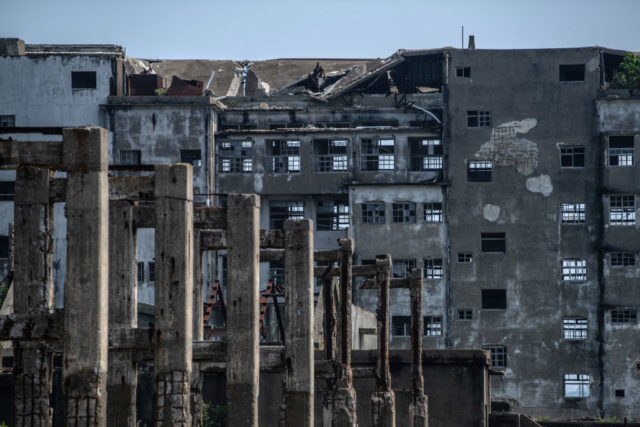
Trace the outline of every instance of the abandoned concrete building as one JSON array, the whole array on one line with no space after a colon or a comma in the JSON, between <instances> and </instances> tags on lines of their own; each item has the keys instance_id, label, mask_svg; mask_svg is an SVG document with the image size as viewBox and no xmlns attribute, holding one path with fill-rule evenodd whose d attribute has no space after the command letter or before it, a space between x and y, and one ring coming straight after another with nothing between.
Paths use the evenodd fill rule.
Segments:
<instances>
[{"instance_id":1,"label":"abandoned concrete building","mask_svg":"<svg viewBox=\"0 0 640 427\"><path fill-rule=\"evenodd\" d=\"M287 59L255 62L131 59L117 46L42 46L4 39L0 46L0 92L12 95L0 98L0 125L7 127L98 125L109 129L109 161L113 175L135 166L144 176L159 162L184 162L192 164L194 202L203 206L226 206L228 193L260 194L260 223L264 229L280 229L286 219L313 219L315 250L331 250L340 238L354 239L354 264L375 264L378 254L392 254L394 278L408 277L414 268L423 268L423 349L483 349L491 351L491 401L502 401L518 413L567 419L593 415L640 418L640 346L632 339L638 334L640 225L637 217L640 180L634 148L640 144L640 98L636 92L609 89L609 84L625 52L601 47L512 50L455 49L401 50L384 59ZM410 349L410 290L391 289L389 346L393 349ZM138 230L138 302L153 304L154 252L152 229ZM226 289L227 255L222 249L203 258L203 293L207 299L218 281ZM0 235L13 220L13 172L0 171ZM358 277L353 282L353 303L365 312L376 310L377 294ZM260 289L284 283L282 261L260 262ZM64 277L64 234L55 238L56 294L62 292ZM368 348L373 326L363 325L353 329L354 348ZM0 258L8 257L8 236L0 236ZM56 229L64 217L62 206L56 206ZM320 296L322 282L316 281L315 296Z\"/></svg>"}]
</instances>

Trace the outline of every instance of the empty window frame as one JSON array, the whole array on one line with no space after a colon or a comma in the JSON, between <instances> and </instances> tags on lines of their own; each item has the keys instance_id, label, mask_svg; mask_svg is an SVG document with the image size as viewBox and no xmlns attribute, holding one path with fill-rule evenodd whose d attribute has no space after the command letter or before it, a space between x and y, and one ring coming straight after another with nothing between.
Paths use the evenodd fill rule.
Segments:
<instances>
[{"instance_id":1,"label":"empty window frame","mask_svg":"<svg viewBox=\"0 0 640 427\"><path fill-rule=\"evenodd\" d=\"M469 309L459 309L458 312L458 317L457 317L459 321L471 321L473 318L473 310Z\"/></svg>"},{"instance_id":2,"label":"empty window frame","mask_svg":"<svg viewBox=\"0 0 640 427\"><path fill-rule=\"evenodd\" d=\"M423 316L423 322L424 336L442 336L443 327L442 322L442 316Z\"/></svg>"},{"instance_id":3,"label":"empty window frame","mask_svg":"<svg viewBox=\"0 0 640 427\"><path fill-rule=\"evenodd\" d=\"M222 173L252 173L252 141L222 141L217 144L218 171Z\"/></svg>"},{"instance_id":4,"label":"empty window frame","mask_svg":"<svg viewBox=\"0 0 640 427\"><path fill-rule=\"evenodd\" d=\"M443 223L443 217L442 202L432 202L424 204L424 223Z\"/></svg>"},{"instance_id":5,"label":"empty window frame","mask_svg":"<svg viewBox=\"0 0 640 427\"><path fill-rule=\"evenodd\" d=\"M585 163L585 150L584 146L577 145L573 146L562 146L560 149L560 164L562 168L580 168L584 167Z\"/></svg>"},{"instance_id":6,"label":"empty window frame","mask_svg":"<svg viewBox=\"0 0 640 427\"><path fill-rule=\"evenodd\" d=\"M462 253L458 253L457 260L458 263L471 263L472 261L472 253L468 252L464 252Z\"/></svg>"},{"instance_id":7,"label":"empty window frame","mask_svg":"<svg viewBox=\"0 0 640 427\"><path fill-rule=\"evenodd\" d=\"M148 276L149 282L155 282L155 262L149 262L148 265Z\"/></svg>"},{"instance_id":8,"label":"empty window frame","mask_svg":"<svg viewBox=\"0 0 640 427\"><path fill-rule=\"evenodd\" d=\"M424 279L443 279L443 260L440 258L428 258L424 260Z\"/></svg>"},{"instance_id":9,"label":"empty window frame","mask_svg":"<svg viewBox=\"0 0 640 427\"><path fill-rule=\"evenodd\" d=\"M9 245L9 236L5 235L0 235L0 259L8 259L10 250Z\"/></svg>"},{"instance_id":10,"label":"empty window frame","mask_svg":"<svg viewBox=\"0 0 640 427\"><path fill-rule=\"evenodd\" d=\"M585 64L560 64L559 67L559 81L563 82L576 81L584 81L585 75Z\"/></svg>"},{"instance_id":11,"label":"empty window frame","mask_svg":"<svg viewBox=\"0 0 640 427\"><path fill-rule=\"evenodd\" d=\"M587 273L586 260L578 259L561 259L562 277L562 281L585 281L587 278Z\"/></svg>"},{"instance_id":12,"label":"empty window frame","mask_svg":"<svg viewBox=\"0 0 640 427\"><path fill-rule=\"evenodd\" d=\"M590 396L590 380L589 375L583 374L564 374L563 379L563 387L564 391L563 394L565 398L586 398Z\"/></svg>"},{"instance_id":13,"label":"empty window frame","mask_svg":"<svg viewBox=\"0 0 640 427\"><path fill-rule=\"evenodd\" d=\"M491 112L487 111L467 111L467 127L470 128L491 127Z\"/></svg>"},{"instance_id":14,"label":"empty window frame","mask_svg":"<svg viewBox=\"0 0 640 427\"><path fill-rule=\"evenodd\" d=\"M567 317L563 319L563 339L572 340L584 340L587 338L588 322L586 318L572 317Z\"/></svg>"},{"instance_id":15,"label":"empty window frame","mask_svg":"<svg viewBox=\"0 0 640 427\"><path fill-rule=\"evenodd\" d=\"M120 165L141 165L141 150L119 150L120 160Z\"/></svg>"},{"instance_id":16,"label":"empty window frame","mask_svg":"<svg viewBox=\"0 0 640 427\"><path fill-rule=\"evenodd\" d=\"M283 229L284 221L288 219L304 219L304 201L286 200L272 200L270 203L270 229Z\"/></svg>"},{"instance_id":17,"label":"empty window frame","mask_svg":"<svg viewBox=\"0 0 640 427\"><path fill-rule=\"evenodd\" d=\"M615 397L625 397L625 389L616 389L615 392Z\"/></svg>"},{"instance_id":18,"label":"empty window frame","mask_svg":"<svg viewBox=\"0 0 640 427\"><path fill-rule=\"evenodd\" d=\"M586 217L586 207L584 203L568 204L570 203L562 203L561 208L561 222L564 224L584 224Z\"/></svg>"},{"instance_id":19,"label":"empty window frame","mask_svg":"<svg viewBox=\"0 0 640 427\"><path fill-rule=\"evenodd\" d=\"M492 179L492 161L469 161L467 167L467 181L472 182L490 182Z\"/></svg>"},{"instance_id":20,"label":"empty window frame","mask_svg":"<svg viewBox=\"0 0 640 427\"><path fill-rule=\"evenodd\" d=\"M322 139L313 141L313 172L346 172L348 168L348 161L347 157L348 143L347 139L334 139L332 140Z\"/></svg>"},{"instance_id":21,"label":"empty window frame","mask_svg":"<svg viewBox=\"0 0 640 427\"><path fill-rule=\"evenodd\" d=\"M481 251L487 253L504 253L506 250L506 233L481 233Z\"/></svg>"},{"instance_id":22,"label":"empty window frame","mask_svg":"<svg viewBox=\"0 0 640 427\"><path fill-rule=\"evenodd\" d=\"M631 252L612 252L610 255L610 266L613 268L619 268L630 267L635 266L636 262L635 261L635 253Z\"/></svg>"},{"instance_id":23,"label":"empty window frame","mask_svg":"<svg viewBox=\"0 0 640 427\"><path fill-rule=\"evenodd\" d=\"M440 139L431 139L409 138L410 152L411 159L410 168L411 171L419 171L442 170L443 166L443 151L442 144Z\"/></svg>"},{"instance_id":24,"label":"empty window frame","mask_svg":"<svg viewBox=\"0 0 640 427\"><path fill-rule=\"evenodd\" d=\"M622 167L634 165L634 135L629 135L627 136L608 136L609 142L608 156L609 166L618 166Z\"/></svg>"},{"instance_id":25,"label":"empty window frame","mask_svg":"<svg viewBox=\"0 0 640 427\"><path fill-rule=\"evenodd\" d=\"M143 262L137 262L137 283L140 284L144 283L145 273L145 263Z\"/></svg>"},{"instance_id":26,"label":"empty window frame","mask_svg":"<svg viewBox=\"0 0 640 427\"><path fill-rule=\"evenodd\" d=\"M392 267L392 276L395 278L404 278L409 277L410 273L412 269L416 268L416 259L394 259Z\"/></svg>"},{"instance_id":27,"label":"empty window frame","mask_svg":"<svg viewBox=\"0 0 640 427\"><path fill-rule=\"evenodd\" d=\"M362 171L393 171L395 168L395 141L392 139L361 139L361 149L360 166Z\"/></svg>"},{"instance_id":28,"label":"empty window frame","mask_svg":"<svg viewBox=\"0 0 640 427\"><path fill-rule=\"evenodd\" d=\"M71 77L72 89L96 89L96 71L71 71Z\"/></svg>"},{"instance_id":29,"label":"empty window frame","mask_svg":"<svg viewBox=\"0 0 640 427\"><path fill-rule=\"evenodd\" d=\"M7 127L15 127L15 115L0 115L0 128Z\"/></svg>"},{"instance_id":30,"label":"empty window frame","mask_svg":"<svg viewBox=\"0 0 640 427\"><path fill-rule=\"evenodd\" d=\"M611 323L628 323L637 324L637 310L633 309L612 309L611 312Z\"/></svg>"},{"instance_id":31,"label":"empty window frame","mask_svg":"<svg viewBox=\"0 0 640 427\"><path fill-rule=\"evenodd\" d=\"M410 336L411 325L411 321L410 316L392 316L392 332L394 336Z\"/></svg>"},{"instance_id":32,"label":"empty window frame","mask_svg":"<svg viewBox=\"0 0 640 427\"><path fill-rule=\"evenodd\" d=\"M268 154L266 157L266 164L269 172L276 173L299 173L301 169L300 146L300 141L296 140L267 140L267 148Z\"/></svg>"},{"instance_id":33,"label":"empty window frame","mask_svg":"<svg viewBox=\"0 0 640 427\"><path fill-rule=\"evenodd\" d=\"M636 221L635 203L635 196L633 195L611 195L610 200L609 215L610 219L609 221L610 225L634 225Z\"/></svg>"},{"instance_id":34,"label":"empty window frame","mask_svg":"<svg viewBox=\"0 0 640 427\"><path fill-rule=\"evenodd\" d=\"M481 289L482 303L482 310L506 310L506 289Z\"/></svg>"},{"instance_id":35,"label":"empty window frame","mask_svg":"<svg viewBox=\"0 0 640 427\"><path fill-rule=\"evenodd\" d=\"M456 67L456 77L466 78L470 78L471 73L470 72L470 67Z\"/></svg>"},{"instance_id":36,"label":"empty window frame","mask_svg":"<svg viewBox=\"0 0 640 427\"><path fill-rule=\"evenodd\" d=\"M503 368L507 367L507 351L505 346L497 345L492 345L490 346L483 346L482 349L490 351L491 366L495 368Z\"/></svg>"},{"instance_id":37,"label":"empty window frame","mask_svg":"<svg viewBox=\"0 0 640 427\"><path fill-rule=\"evenodd\" d=\"M346 230L349 226L349 206L347 201L324 201L322 200L317 202L316 221L317 230Z\"/></svg>"},{"instance_id":38,"label":"empty window frame","mask_svg":"<svg viewBox=\"0 0 640 427\"><path fill-rule=\"evenodd\" d=\"M397 202L392 204L392 219L393 223L416 223L416 203L412 202Z\"/></svg>"},{"instance_id":39,"label":"empty window frame","mask_svg":"<svg viewBox=\"0 0 640 427\"><path fill-rule=\"evenodd\" d=\"M284 280L285 282L285 274L284 265L282 261L277 261L275 262L269 262L269 273L268 280L273 282L275 286L276 285L285 286Z\"/></svg>"},{"instance_id":40,"label":"empty window frame","mask_svg":"<svg viewBox=\"0 0 640 427\"><path fill-rule=\"evenodd\" d=\"M377 224L385 224L385 202L369 202L361 204L362 223Z\"/></svg>"},{"instance_id":41,"label":"empty window frame","mask_svg":"<svg viewBox=\"0 0 640 427\"><path fill-rule=\"evenodd\" d=\"M0 201L13 201L15 192L15 181L0 181Z\"/></svg>"},{"instance_id":42,"label":"empty window frame","mask_svg":"<svg viewBox=\"0 0 640 427\"><path fill-rule=\"evenodd\" d=\"M183 163L188 163L195 167L202 167L202 157L200 149L181 149L180 152L180 161Z\"/></svg>"}]
</instances>

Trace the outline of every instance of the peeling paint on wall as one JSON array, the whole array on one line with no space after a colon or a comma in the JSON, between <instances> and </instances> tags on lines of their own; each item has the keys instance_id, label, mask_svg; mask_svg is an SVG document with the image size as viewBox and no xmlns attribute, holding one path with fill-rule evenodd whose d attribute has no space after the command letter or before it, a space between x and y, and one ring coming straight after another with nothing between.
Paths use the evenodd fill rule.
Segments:
<instances>
[{"instance_id":1,"label":"peeling paint on wall","mask_svg":"<svg viewBox=\"0 0 640 427\"><path fill-rule=\"evenodd\" d=\"M492 222L496 221L499 217L500 213L500 207L496 205L489 204L485 204L483 208L483 217L487 220L491 222Z\"/></svg>"},{"instance_id":2,"label":"peeling paint on wall","mask_svg":"<svg viewBox=\"0 0 640 427\"><path fill-rule=\"evenodd\" d=\"M526 119L504 123L492 129L490 140L482 145L479 151L475 153L476 158L483 160L488 160L493 162L494 166L515 166L520 174L527 175L531 174L537 166L538 162L538 149L537 144L529 140L522 138L518 138L518 134L523 134L527 133L537 125L537 120L533 118L526 118Z\"/></svg>"},{"instance_id":3,"label":"peeling paint on wall","mask_svg":"<svg viewBox=\"0 0 640 427\"><path fill-rule=\"evenodd\" d=\"M552 193L553 189L552 183L549 175L542 174L541 176L528 178L526 181L526 186L527 190L535 193L537 192L542 194L543 196L548 197Z\"/></svg>"}]
</instances>

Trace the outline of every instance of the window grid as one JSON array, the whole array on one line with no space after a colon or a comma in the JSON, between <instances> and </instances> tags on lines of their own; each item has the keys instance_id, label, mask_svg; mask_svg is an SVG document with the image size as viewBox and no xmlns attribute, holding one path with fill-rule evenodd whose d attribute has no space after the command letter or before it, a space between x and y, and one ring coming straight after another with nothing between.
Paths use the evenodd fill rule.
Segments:
<instances>
[{"instance_id":1,"label":"window grid","mask_svg":"<svg viewBox=\"0 0 640 427\"><path fill-rule=\"evenodd\" d=\"M424 259L424 279L439 279L443 278L443 260L440 258L436 259L432 258Z\"/></svg>"},{"instance_id":2,"label":"window grid","mask_svg":"<svg viewBox=\"0 0 640 427\"><path fill-rule=\"evenodd\" d=\"M284 222L287 219L304 219L304 204L302 201L282 200L275 200L270 202L270 229L279 229L283 228Z\"/></svg>"},{"instance_id":3,"label":"window grid","mask_svg":"<svg viewBox=\"0 0 640 427\"><path fill-rule=\"evenodd\" d=\"M472 261L472 253L458 253L458 263L471 263Z\"/></svg>"},{"instance_id":4,"label":"window grid","mask_svg":"<svg viewBox=\"0 0 640 427\"><path fill-rule=\"evenodd\" d=\"M317 230L346 230L349 226L349 206L347 202L339 201L317 201L316 224Z\"/></svg>"},{"instance_id":5,"label":"window grid","mask_svg":"<svg viewBox=\"0 0 640 427\"><path fill-rule=\"evenodd\" d=\"M484 346L483 349L486 350L490 350L491 354L491 366L497 368L503 368L507 366L507 352L505 346Z\"/></svg>"},{"instance_id":6,"label":"window grid","mask_svg":"<svg viewBox=\"0 0 640 427\"><path fill-rule=\"evenodd\" d=\"M473 311L470 309L459 309L458 312L458 320L461 321L471 321L473 317Z\"/></svg>"},{"instance_id":7,"label":"window grid","mask_svg":"<svg viewBox=\"0 0 640 427\"><path fill-rule=\"evenodd\" d=\"M566 168L579 168L584 167L585 161L585 150L584 146L565 146L560 148L561 162L561 167Z\"/></svg>"},{"instance_id":8,"label":"window grid","mask_svg":"<svg viewBox=\"0 0 640 427\"><path fill-rule=\"evenodd\" d=\"M416 259L394 259L392 267L392 274L394 278L404 278L409 277L412 269L416 268Z\"/></svg>"},{"instance_id":9,"label":"window grid","mask_svg":"<svg viewBox=\"0 0 640 427\"><path fill-rule=\"evenodd\" d=\"M148 265L148 278L151 283L155 282L155 262L149 262Z\"/></svg>"},{"instance_id":10,"label":"window grid","mask_svg":"<svg viewBox=\"0 0 640 427\"><path fill-rule=\"evenodd\" d=\"M0 115L0 128L5 127L15 127L15 115Z\"/></svg>"},{"instance_id":11,"label":"window grid","mask_svg":"<svg viewBox=\"0 0 640 427\"><path fill-rule=\"evenodd\" d=\"M442 322L442 316L424 316L423 321L424 336L442 336L442 329L443 331Z\"/></svg>"},{"instance_id":12,"label":"window grid","mask_svg":"<svg viewBox=\"0 0 640 427\"><path fill-rule=\"evenodd\" d=\"M456 67L456 77L470 78L470 67Z\"/></svg>"},{"instance_id":13,"label":"window grid","mask_svg":"<svg viewBox=\"0 0 640 427\"><path fill-rule=\"evenodd\" d=\"M490 182L492 175L492 161L469 161L467 167L467 180L471 182Z\"/></svg>"},{"instance_id":14,"label":"window grid","mask_svg":"<svg viewBox=\"0 0 640 427\"><path fill-rule=\"evenodd\" d=\"M394 223L416 223L416 203L410 202L398 202L392 204L392 219Z\"/></svg>"},{"instance_id":15,"label":"window grid","mask_svg":"<svg viewBox=\"0 0 640 427\"><path fill-rule=\"evenodd\" d=\"M590 396L590 380L588 375L584 374L565 374L563 378L564 394L564 398L585 398Z\"/></svg>"},{"instance_id":16,"label":"window grid","mask_svg":"<svg viewBox=\"0 0 640 427\"><path fill-rule=\"evenodd\" d=\"M635 224L635 195L610 195L610 225L631 225Z\"/></svg>"},{"instance_id":17,"label":"window grid","mask_svg":"<svg viewBox=\"0 0 640 427\"><path fill-rule=\"evenodd\" d=\"M615 309L611 311L611 323L637 323L637 311L630 309Z\"/></svg>"},{"instance_id":18,"label":"window grid","mask_svg":"<svg viewBox=\"0 0 640 427\"><path fill-rule=\"evenodd\" d=\"M424 203L424 223L443 223L443 219L442 202L434 202L432 203Z\"/></svg>"},{"instance_id":19,"label":"window grid","mask_svg":"<svg viewBox=\"0 0 640 427\"><path fill-rule=\"evenodd\" d=\"M120 150L119 155L120 153L120 165L141 165L141 150Z\"/></svg>"},{"instance_id":20,"label":"window grid","mask_svg":"<svg viewBox=\"0 0 640 427\"><path fill-rule=\"evenodd\" d=\"M420 139L410 138L411 162L411 171L419 171L442 170L443 166L443 152L441 140L437 139Z\"/></svg>"},{"instance_id":21,"label":"window grid","mask_svg":"<svg viewBox=\"0 0 640 427\"><path fill-rule=\"evenodd\" d=\"M585 222L586 216L586 205L583 203L572 204L566 203L561 204L561 217L562 223L569 224L581 224Z\"/></svg>"},{"instance_id":22,"label":"window grid","mask_svg":"<svg viewBox=\"0 0 640 427\"><path fill-rule=\"evenodd\" d=\"M609 159L609 166L617 166L626 167L634 165L634 138L633 134L628 136L609 136L609 151L608 155Z\"/></svg>"},{"instance_id":23,"label":"window grid","mask_svg":"<svg viewBox=\"0 0 640 427\"><path fill-rule=\"evenodd\" d=\"M481 248L482 252L487 253L504 253L506 250L506 233L481 233Z\"/></svg>"},{"instance_id":24,"label":"window grid","mask_svg":"<svg viewBox=\"0 0 640 427\"><path fill-rule=\"evenodd\" d=\"M385 206L384 202L371 202L369 203L364 203L361 205L362 219L362 223L379 224L385 224Z\"/></svg>"},{"instance_id":25,"label":"window grid","mask_svg":"<svg viewBox=\"0 0 640 427\"><path fill-rule=\"evenodd\" d=\"M269 172L276 173L299 173L301 169L300 146L300 141L296 140L269 140L267 145L268 149L268 155L265 160Z\"/></svg>"},{"instance_id":26,"label":"window grid","mask_svg":"<svg viewBox=\"0 0 640 427\"><path fill-rule=\"evenodd\" d=\"M562 259L562 281L585 281L587 278L586 260L576 259Z\"/></svg>"},{"instance_id":27,"label":"window grid","mask_svg":"<svg viewBox=\"0 0 640 427\"><path fill-rule=\"evenodd\" d=\"M391 171L395 170L395 141L392 139L361 139L361 171Z\"/></svg>"},{"instance_id":28,"label":"window grid","mask_svg":"<svg viewBox=\"0 0 640 427\"><path fill-rule=\"evenodd\" d=\"M635 253L631 252L612 252L610 256L610 267L626 267L635 266Z\"/></svg>"},{"instance_id":29,"label":"window grid","mask_svg":"<svg viewBox=\"0 0 640 427\"><path fill-rule=\"evenodd\" d=\"M410 336L410 331L411 325L410 320L410 316L392 316L392 330L394 336Z\"/></svg>"},{"instance_id":30,"label":"window grid","mask_svg":"<svg viewBox=\"0 0 640 427\"><path fill-rule=\"evenodd\" d=\"M563 338L570 340L585 340L587 337L588 320L584 318L563 318Z\"/></svg>"},{"instance_id":31,"label":"window grid","mask_svg":"<svg viewBox=\"0 0 640 427\"><path fill-rule=\"evenodd\" d=\"M348 144L348 140L340 139L335 140L314 140L313 143L314 152L313 159L313 171L322 173L333 172L342 172L347 171L348 167L347 150Z\"/></svg>"},{"instance_id":32,"label":"window grid","mask_svg":"<svg viewBox=\"0 0 640 427\"><path fill-rule=\"evenodd\" d=\"M273 282L275 286L276 285L284 286L285 275L284 266L281 262L269 262L269 280Z\"/></svg>"},{"instance_id":33,"label":"window grid","mask_svg":"<svg viewBox=\"0 0 640 427\"><path fill-rule=\"evenodd\" d=\"M219 172L226 173L252 173L252 141L224 141L217 144L218 150L218 166Z\"/></svg>"},{"instance_id":34,"label":"window grid","mask_svg":"<svg viewBox=\"0 0 640 427\"><path fill-rule=\"evenodd\" d=\"M467 111L467 127L470 128L487 127L491 127L491 113L488 111Z\"/></svg>"},{"instance_id":35,"label":"window grid","mask_svg":"<svg viewBox=\"0 0 640 427\"><path fill-rule=\"evenodd\" d=\"M137 262L137 283L140 284L144 283L145 272L144 269L144 262Z\"/></svg>"}]
</instances>

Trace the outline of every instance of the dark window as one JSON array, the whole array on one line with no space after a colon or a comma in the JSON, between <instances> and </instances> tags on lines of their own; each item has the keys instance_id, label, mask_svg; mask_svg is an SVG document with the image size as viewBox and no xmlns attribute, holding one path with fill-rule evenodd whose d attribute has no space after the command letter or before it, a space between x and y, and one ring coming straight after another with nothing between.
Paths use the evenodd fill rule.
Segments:
<instances>
[{"instance_id":1,"label":"dark window","mask_svg":"<svg viewBox=\"0 0 640 427\"><path fill-rule=\"evenodd\" d=\"M424 316L423 320L424 330L424 336L442 336L442 316Z\"/></svg>"},{"instance_id":2,"label":"dark window","mask_svg":"<svg viewBox=\"0 0 640 427\"><path fill-rule=\"evenodd\" d=\"M636 211L635 210L635 195L610 195L610 225L634 225L636 221L635 220Z\"/></svg>"},{"instance_id":3,"label":"dark window","mask_svg":"<svg viewBox=\"0 0 640 427\"><path fill-rule=\"evenodd\" d=\"M637 311L628 309L615 309L611 311L611 323L637 323Z\"/></svg>"},{"instance_id":4,"label":"dark window","mask_svg":"<svg viewBox=\"0 0 640 427\"><path fill-rule=\"evenodd\" d=\"M8 236L4 235L0 235L0 259L10 258L9 257L9 240Z\"/></svg>"},{"instance_id":5,"label":"dark window","mask_svg":"<svg viewBox=\"0 0 640 427\"><path fill-rule=\"evenodd\" d=\"M155 262L149 262L148 265L148 276L149 282L155 282Z\"/></svg>"},{"instance_id":6,"label":"dark window","mask_svg":"<svg viewBox=\"0 0 640 427\"><path fill-rule=\"evenodd\" d=\"M482 309L498 309L502 310L506 309L506 289L482 289Z\"/></svg>"},{"instance_id":7,"label":"dark window","mask_svg":"<svg viewBox=\"0 0 640 427\"><path fill-rule=\"evenodd\" d=\"M344 139L337 139L333 140L313 140L313 168L314 172L343 172L347 171L348 165L347 155L348 141Z\"/></svg>"},{"instance_id":8,"label":"dark window","mask_svg":"<svg viewBox=\"0 0 640 427\"><path fill-rule=\"evenodd\" d=\"M302 201L280 200L270 201L270 229L279 229L283 228L284 222L287 219L304 219L304 204Z\"/></svg>"},{"instance_id":9,"label":"dark window","mask_svg":"<svg viewBox=\"0 0 640 427\"><path fill-rule=\"evenodd\" d=\"M470 128L487 127L491 127L491 112L487 111L467 111L467 127Z\"/></svg>"},{"instance_id":10,"label":"dark window","mask_svg":"<svg viewBox=\"0 0 640 427\"><path fill-rule=\"evenodd\" d=\"M458 320L463 321L471 321L473 317L473 311L470 309L459 309L458 312Z\"/></svg>"},{"instance_id":11,"label":"dark window","mask_svg":"<svg viewBox=\"0 0 640 427\"><path fill-rule=\"evenodd\" d=\"M635 266L635 253L631 252L612 252L610 256L610 267L626 267Z\"/></svg>"},{"instance_id":12,"label":"dark window","mask_svg":"<svg viewBox=\"0 0 640 427\"><path fill-rule=\"evenodd\" d=\"M362 223L383 224L385 223L385 206L384 202L371 202L369 203L364 203L361 205L362 217Z\"/></svg>"},{"instance_id":13,"label":"dark window","mask_svg":"<svg viewBox=\"0 0 640 427\"><path fill-rule=\"evenodd\" d=\"M139 284L144 282L145 272L144 267L145 263L143 262L138 262L137 265L137 281Z\"/></svg>"},{"instance_id":14,"label":"dark window","mask_svg":"<svg viewBox=\"0 0 640 427\"><path fill-rule=\"evenodd\" d=\"M201 149L184 149L180 151L180 158L182 163L188 163L195 167L201 167Z\"/></svg>"},{"instance_id":15,"label":"dark window","mask_svg":"<svg viewBox=\"0 0 640 427\"><path fill-rule=\"evenodd\" d=\"M361 146L360 166L362 171L393 171L395 168L395 141L392 139L362 139Z\"/></svg>"},{"instance_id":16,"label":"dark window","mask_svg":"<svg viewBox=\"0 0 640 427\"><path fill-rule=\"evenodd\" d=\"M564 146L560 148L561 162L561 167L567 168L571 168L584 167L585 161L585 150L584 146Z\"/></svg>"},{"instance_id":17,"label":"dark window","mask_svg":"<svg viewBox=\"0 0 640 427\"><path fill-rule=\"evenodd\" d=\"M481 233L481 248L482 252L506 252L506 233Z\"/></svg>"},{"instance_id":18,"label":"dark window","mask_svg":"<svg viewBox=\"0 0 640 427\"><path fill-rule=\"evenodd\" d=\"M443 219L442 202L434 202L432 203L424 203L424 223L443 223Z\"/></svg>"},{"instance_id":19,"label":"dark window","mask_svg":"<svg viewBox=\"0 0 640 427\"><path fill-rule=\"evenodd\" d=\"M395 223L416 223L416 203L410 202L400 202L392 204L392 221Z\"/></svg>"},{"instance_id":20,"label":"dark window","mask_svg":"<svg viewBox=\"0 0 640 427\"><path fill-rule=\"evenodd\" d=\"M470 78L470 67L456 67L456 75L457 77Z\"/></svg>"},{"instance_id":21,"label":"dark window","mask_svg":"<svg viewBox=\"0 0 640 427\"><path fill-rule=\"evenodd\" d=\"M472 253L458 253L458 263L471 263L472 261Z\"/></svg>"},{"instance_id":22,"label":"dark window","mask_svg":"<svg viewBox=\"0 0 640 427\"><path fill-rule=\"evenodd\" d=\"M608 154L609 162L609 166L633 166L634 162L634 135L628 136L609 136L609 149Z\"/></svg>"},{"instance_id":23,"label":"dark window","mask_svg":"<svg viewBox=\"0 0 640 427\"><path fill-rule=\"evenodd\" d=\"M96 71L77 71L71 73L72 81L72 89L96 89Z\"/></svg>"},{"instance_id":24,"label":"dark window","mask_svg":"<svg viewBox=\"0 0 640 427\"><path fill-rule=\"evenodd\" d=\"M410 152L411 158L410 171L442 170L443 166L443 151L441 141L440 139L431 139L409 138Z\"/></svg>"},{"instance_id":25,"label":"dark window","mask_svg":"<svg viewBox=\"0 0 640 427\"><path fill-rule=\"evenodd\" d=\"M559 81L584 81L585 75L585 64L569 64L567 65L559 65Z\"/></svg>"},{"instance_id":26,"label":"dark window","mask_svg":"<svg viewBox=\"0 0 640 427\"><path fill-rule=\"evenodd\" d=\"M424 259L424 279L439 279L443 278L443 262L441 258L436 259L432 258Z\"/></svg>"},{"instance_id":27,"label":"dark window","mask_svg":"<svg viewBox=\"0 0 640 427\"><path fill-rule=\"evenodd\" d=\"M218 171L222 173L252 173L252 141L222 141L217 144Z\"/></svg>"},{"instance_id":28,"label":"dark window","mask_svg":"<svg viewBox=\"0 0 640 427\"><path fill-rule=\"evenodd\" d=\"M616 389L615 392L615 397L625 397L625 390L623 389Z\"/></svg>"},{"instance_id":29,"label":"dark window","mask_svg":"<svg viewBox=\"0 0 640 427\"><path fill-rule=\"evenodd\" d=\"M0 201L13 201L15 192L15 181L0 181Z\"/></svg>"},{"instance_id":30,"label":"dark window","mask_svg":"<svg viewBox=\"0 0 640 427\"><path fill-rule=\"evenodd\" d=\"M0 115L0 128L5 127L15 127L15 115Z\"/></svg>"},{"instance_id":31,"label":"dark window","mask_svg":"<svg viewBox=\"0 0 640 427\"><path fill-rule=\"evenodd\" d=\"M492 161L469 161L467 171L467 180L470 182L490 182L492 178Z\"/></svg>"},{"instance_id":32,"label":"dark window","mask_svg":"<svg viewBox=\"0 0 640 427\"><path fill-rule=\"evenodd\" d=\"M268 154L265 160L268 172L281 173L299 173L301 168L300 147L300 141L294 140L269 140L267 143L267 148Z\"/></svg>"},{"instance_id":33,"label":"dark window","mask_svg":"<svg viewBox=\"0 0 640 427\"><path fill-rule=\"evenodd\" d=\"M507 352L505 346L483 346L483 350L490 350L491 354L491 366L498 368L503 368L507 366Z\"/></svg>"},{"instance_id":34,"label":"dark window","mask_svg":"<svg viewBox=\"0 0 640 427\"><path fill-rule=\"evenodd\" d=\"M416 268L416 261L407 259L394 259L392 266L392 276L395 278L402 278L409 277L410 273L412 269Z\"/></svg>"},{"instance_id":35,"label":"dark window","mask_svg":"<svg viewBox=\"0 0 640 427\"><path fill-rule=\"evenodd\" d=\"M120 165L141 165L141 150L120 150L119 155L120 153Z\"/></svg>"},{"instance_id":36,"label":"dark window","mask_svg":"<svg viewBox=\"0 0 640 427\"><path fill-rule=\"evenodd\" d=\"M410 316L392 316L392 330L394 336L410 336L410 331L411 325L410 320Z\"/></svg>"},{"instance_id":37,"label":"dark window","mask_svg":"<svg viewBox=\"0 0 640 427\"><path fill-rule=\"evenodd\" d=\"M563 318L563 338L570 340L584 340L587 338L588 322L586 318L579 318L572 317L568 318Z\"/></svg>"},{"instance_id":38,"label":"dark window","mask_svg":"<svg viewBox=\"0 0 640 427\"><path fill-rule=\"evenodd\" d=\"M316 224L317 230L344 230L348 228L349 224L349 209L348 202L342 201L317 201Z\"/></svg>"}]
</instances>

